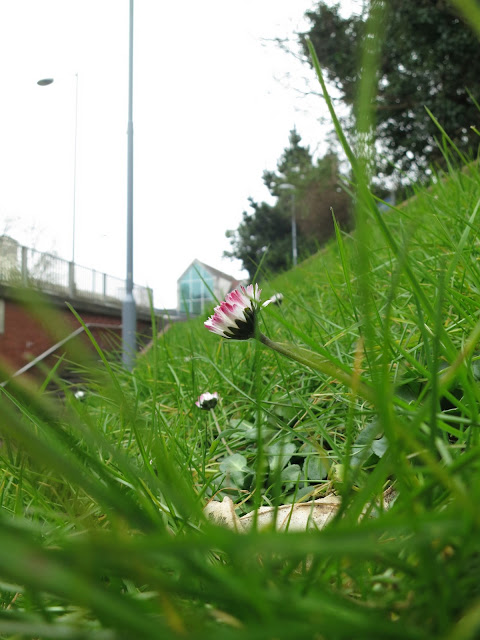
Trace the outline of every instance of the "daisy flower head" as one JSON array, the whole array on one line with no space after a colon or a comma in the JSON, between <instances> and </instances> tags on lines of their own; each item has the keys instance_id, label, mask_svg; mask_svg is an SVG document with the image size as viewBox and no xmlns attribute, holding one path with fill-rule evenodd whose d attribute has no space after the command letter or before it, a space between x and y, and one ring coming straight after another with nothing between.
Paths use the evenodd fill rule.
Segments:
<instances>
[{"instance_id":1,"label":"daisy flower head","mask_svg":"<svg viewBox=\"0 0 480 640\"><path fill-rule=\"evenodd\" d=\"M215 408L219 400L219 396L217 392L212 393L206 392L199 396L195 403L198 408L205 410L209 410Z\"/></svg>"},{"instance_id":2,"label":"daisy flower head","mask_svg":"<svg viewBox=\"0 0 480 640\"><path fill-rule=\"evenodd\" d=\"M246 287L242 286L228 294L223 302L214 309L214 313L204 324L207 329L225 338L240 340L245 340L254 337L255 330L256 316L261 306L265 306L271 301L268 301L262 305L260 299L261 289L259 289L258 284L251 284Z\"/></svg>"},{"instance_id":3,"label":"daisy flower head","mask_svg":"<svg viewBox=\"0 0 480 640\"><path fill-rule=\"evenodd\" d=\"M271 303L279 306L280 305L282 304L284 297L282 293L275 293L267 302L267 303Z\"/></svg>"}]
</instances>

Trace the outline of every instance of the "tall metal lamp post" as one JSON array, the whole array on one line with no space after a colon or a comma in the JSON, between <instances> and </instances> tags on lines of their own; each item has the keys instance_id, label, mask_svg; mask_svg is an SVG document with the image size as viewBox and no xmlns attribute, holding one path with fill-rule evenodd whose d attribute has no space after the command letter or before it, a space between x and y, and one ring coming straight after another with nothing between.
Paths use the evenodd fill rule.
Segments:
<instances>
[{"instance_id":1,"label":"tall metal lamp post","mask_svg":"<svg viewBox=\"0 0 480 640\"><path fill-rule=\"evenodd\" d=\"M135 362L136 348L136 308L133 293L133 17L134 1L130 0L129 19L129 83L127 143L127 210L126 289L125 297L122 308L122 360L126 369L132 370Z\"/></svg>"},{"instance_id":2,"label":"tall metal lamp post","mask_svg":"<svg viewBox=\"0 0 480 640\"><path fill-rule=\"evenodd\" d=\"M74 148L73 171L73 195L72 228L72 255L71 262L73 266L75 263L75 243L76 221L76 192L77 146L78 118L78 72L75 75L75 114L74 137ZM54 83L54 78L44 78L37 81L38 86L48 86Z\"/></svg>"}]
</instances>

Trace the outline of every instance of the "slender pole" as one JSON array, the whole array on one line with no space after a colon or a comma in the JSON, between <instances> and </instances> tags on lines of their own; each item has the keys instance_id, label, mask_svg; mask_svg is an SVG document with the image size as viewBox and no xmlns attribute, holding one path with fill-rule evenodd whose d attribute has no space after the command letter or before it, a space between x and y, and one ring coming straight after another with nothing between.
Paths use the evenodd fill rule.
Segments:
<instances>
[{"instance_id":1,"label":"slender pole","mask_svg":"<svg viewBox=\"0 0 480 640\"><path fill-rule=\"evenodd\" d=\"M73 174L73 205L72 228L72 264L75 264L75 243L76 221L76 181L77 159L77 141L78 119L78 72L75 75L75 115L74 138L74 151Z\"/></svg>"},{"instance_id":2,"label":"slender pole","mask_svg":"<svg viewBox=\"0 0 480 640\"><path fill-rule=\"evenodd\" d=\"M127 217L126 293L122 310L122 356L123 364L128 370L132 370L135 362L136 346L136 309L133 294L133 114L133 23L134 1L130 0L129 21L129 84L128 105L127 180Z\"/></svg>"},{"instance_id":3,"label":"slender pole","mask_svg":"<svg viewBox=\"0 0 480 640\"><path fill-rule=\"evenodd\" d=\"M292 262L293 266L297 266L297 260L298 256L297 249L297 231L296 224L295 201L295 186L289 183L281 183L278 188L283 190L287 190L291 191L291 230L292 252ZM295 172L299 169L293 168Z\"/></svg>"},{"instance_id":4,"label":"slender pole","mask_svg":"<svg viewBox=\"0 0 480 640\"><path fill-rule=\"evenodd\" d=\"M297 233L296 226L295 203L295 192L292 192L292 205L291 224L292 246L292 258L293 266L297 266Z\"/></svg>"}]
</instances>

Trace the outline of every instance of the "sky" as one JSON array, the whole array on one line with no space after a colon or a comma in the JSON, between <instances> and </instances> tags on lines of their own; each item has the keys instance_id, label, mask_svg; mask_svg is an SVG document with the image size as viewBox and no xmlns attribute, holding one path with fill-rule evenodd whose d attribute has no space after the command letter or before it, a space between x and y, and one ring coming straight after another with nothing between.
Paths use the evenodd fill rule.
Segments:
<instances>
[{"instance_id":1,"label":"sky","mask_svg":"<svg viewBox=\"0 0 480 640\"><path fill-rule=\"evenodd\" d=\"M294 32L308 28L303 13L315 4L310 0L181 0L136 0L134 7L133 123L134 127L134 282L152 288L156 308L175 308L177 279L195 258L236 277L247 277L239 262L222 257L231 248L224 232L238 227L250 199L270 201L262 180L263 170L274 169L288 141L289 132L294 126L315 155L326 149L325 105L318 96L304 96L305 87L319 89L311 69L271 41L276 37L294 39ZM0 234L7 233L23 244L71 260L74 246L76 263L124 279L126 271L128 66L129 0L0 0L0 57L3 61L0 109ZM37 86L38 79L55 78L50 86Z\"/></svg>"}]
</instances>

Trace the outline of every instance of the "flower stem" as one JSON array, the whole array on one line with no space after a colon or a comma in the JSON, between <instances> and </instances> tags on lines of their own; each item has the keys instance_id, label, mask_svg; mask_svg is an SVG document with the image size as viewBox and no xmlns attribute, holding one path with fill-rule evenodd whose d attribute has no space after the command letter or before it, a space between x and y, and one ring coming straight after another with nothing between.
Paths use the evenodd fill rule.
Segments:
<instances>
[{"instance_id":1,"label":"flower stem","mask_svg":"<svg viewBox=\"0 0 480 640\"><path fill-rule=\"evenodd\" d=\"M213 409L212 408L211 412L213 419L219 435L220 436L222 432L218 422L217 418ZM232 450L231 450L226 441L225 438L221 437L219 438L226 448L227 452L231 455L233 454Z\"/></svg>"},{"instance_id":2,"label":"flower stem","mask_svg":"<svg viewBox=\"0 0 480 640\"><path fill-rule=\"evenodd\" d=\"M282 343L278 343L271 340L259 331L258 336L259 341L266 346L291 359L298 362L338 380L347 386L370 403L374 404L374 394L371 388L361 381L357 373L349 373L343 370L325 358L316 353L304 348L293 345Z\"/></svg>"}]
</instances>

